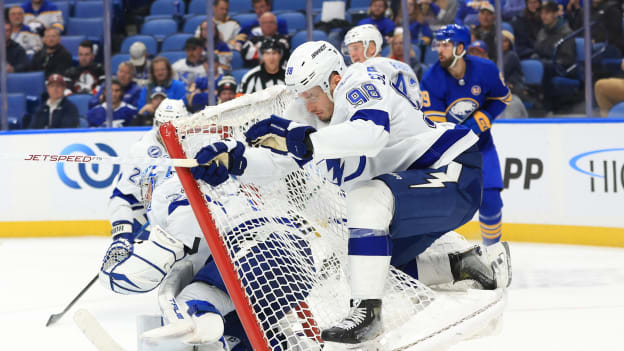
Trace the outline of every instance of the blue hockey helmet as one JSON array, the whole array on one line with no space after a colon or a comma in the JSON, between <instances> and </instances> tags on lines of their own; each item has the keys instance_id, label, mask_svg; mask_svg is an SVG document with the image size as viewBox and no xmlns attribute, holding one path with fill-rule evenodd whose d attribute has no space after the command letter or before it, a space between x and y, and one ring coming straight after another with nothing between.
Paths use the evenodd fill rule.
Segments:
<instances>
[{"instance_id":1,"label":"blue hockey helmet","mask_svg":"<svg viewBox=\"0 0 624 351\"><path fill-rule=\"evenodd\" d=\"M435 40L439 42L452 42L455 47L459 43L464 44L464 48L466 48L470 45L471 41L471 35L469 30L467 27L456 24L450 24L443 27L435 32Z\"/></svg>"}]
</instances>

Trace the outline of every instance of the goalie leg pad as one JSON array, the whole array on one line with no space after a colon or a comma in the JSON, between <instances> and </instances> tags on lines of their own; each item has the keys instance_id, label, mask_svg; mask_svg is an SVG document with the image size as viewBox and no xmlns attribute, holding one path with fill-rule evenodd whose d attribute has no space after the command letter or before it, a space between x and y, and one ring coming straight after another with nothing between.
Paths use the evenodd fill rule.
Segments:
<instances>
[{"instance_id":1,"label":"goalie leg pad","mask_svg":"<svg viewBox=\"0 0 624 351\"><path fill-rule=\"evenodd\" d=\"M185 254L183 244L165 232L162 228L155 226L150 233L150 240L131 243L126 240L117 240L112 243L104 257L104 261L100 270L99 277L100 282L107 288L115 292L123 294L131 294L148 292L156 288L171 269L174 263L184 258Z\"/></svg>"}]
</instances>

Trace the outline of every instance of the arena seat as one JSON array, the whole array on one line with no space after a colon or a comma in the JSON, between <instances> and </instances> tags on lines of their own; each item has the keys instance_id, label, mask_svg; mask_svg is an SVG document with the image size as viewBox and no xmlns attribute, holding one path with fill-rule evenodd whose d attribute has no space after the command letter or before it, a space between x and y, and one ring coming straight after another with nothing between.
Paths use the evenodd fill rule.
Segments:
<instances>
[{"instance_id":1,"label":"arena seat","mask_svg":"<svg viewBox=\"0 0 624 351\"><path fill-rule=\"evenodd\" d=\"M111 70L115 76L118 69L118 66L123 62L130 60L130 55L128 54L116 54L112 56L111 61Z\"/></svg>"},{"instance_id":2,"label":"arena seat","mask_svg":"<svg viewBox=\"0 0 624 351\"><path fill-rule=\"evenodd\" d=\"M522 69L525 81L525 84L529 85L538 86L542 84L542 80L544 72L544 70L542 62L538 60L521 60L521 69Z\"/></svg>"},{"instance_id":3,"label":"arena seat","mask_svg":"<svg viewBox=\"0 0 624 351\"><path fill-rule=\"evenodd\" d=\"M77 1L74 6L74 17L83 18L94 18L103 17L104 11L104 3L101 1Z\"/></svg>"},{"instance_id":4,"label":"arena seat","mask_svg":"<svg viewBox=\"0 0 624 351\"><path fill-rule=\"evenodd\" d=\"M240 85L242 78L249 70L250 69L242 68L240 69L233 69L231 73L231 75L235 78L238 85Z\"/></svg>"},{"instance_id":5,"label":"arena seat","mask_svg":"<svg viewBox=\"0 0 624 351\"><path fill-rule=\"evenodd\" d=\"M181 15L186 12L186 8L185 2L181 0L177 1L171 0L155 0L150 7L150 15L167 15L171 16L177 13ZM178 10L176 7L176 5L181 7Z\"/></svg>"},{"instance_id":6,"label":"arena seat","mask_svg":"<svg viewBox=\"0 0 624 351\"><path fill-rule=\"evenodd\" d=\"M291 42L291 51L293 50L300 45L306 42L307 40L307 31L303 30L305 31L300 31L298 32L292 37ZM318 30L313 30L312 35L312 40L315 41L323 40L327 42L328 38L325 32Z\"/></svg>"},{"instance_id":7,"label":"arena seat","mask_svg":"<svg viewBox=\"0 0 624 351\"><path fill-rule=\"evenodd\" d=\"M177 22L172 19L156 19L144 23L141 29L140 33L144 35L150 35L158 40L162 40L166 37L177 32Z\"/></svg>"},{"instance_id":8,"label":"arena seat","mask_svg":"<svg viewBox=\"0 0 624 351\"><path fill-rule=\"evenodd\" d=\"M7 74L7 81L8 93L22 93L28 96L32 96L41 99L41 95L45 90L45 76L43 71L36 71L30 72L11 73Z\"/></svg>"},{"instance_id":9,"label":"arena seat","mask_svg":"<svg viewBox=\"0 0 624 351\"><path fill-rule=\"evenodd\" d=\"M81 42L87 39L87 37L83 35L69 35L65 36L61 36L61 45L70 52L74 61L77 62L78 60L78 48Z\"/></svg>"},{"instance_id":10,"label":"arena seat","mask_svg":"<svg viewBox=\"0 0 624 351\"><path fill-rule=\"evenodd\" d=\"M232 53L232 61L231 63L232 69L237 69L244 68L244 61L243 61L241 53L239 51L233 50Z\"/></svg>"},{"instance_id":11,"label":"arena seat","mask_svg":"<svg viewBox=\"0 0 624 351\"><path fill-rule=\"evenodd\" d=\"M277 17L285 20L288 26L288 30L290 35L292 35L298 31L306 29L306 16L299 12L283 12L285 13L280 13Z\"/></svg>"},{"instance_id":12,"label":"arena seat","mask_svg":"<svg viewBox=\"0 0 624 351\"><path fill-rule=\"evenodd\" d=\"M161 46L161 52L176 51L180 51L184 50L184 46L187 39L191 38L193 35L189 33L176 33L167 37L163 42Z\"/></svg>"},{"instance_id":13,"label":"arena seat","mask_svg":"<svg viewBox=\"0 0 624 351\"><path fill-rule=\"evenodd\" d=\"M204 21L205 17L205 15L199 15L188 18L187 19L185 23L184 22L183 31L185 33L189 33L194 34L198 26Z\"/></svg>"},{"instance_id":14,"label":"arena seat","mask_svg":"<svg viewBox=\"0 0 624 351\"><path fill-rule=\"evenodd\" d=\"M85 117L86 117L89 109L88 107L88 103L92 96L93 95L87 94L74 94L67 96L67 99L73 103L77 108L80 116Z\"/></svg>"},{"instance_id":15,"label":"arena seat","mask_svg":"<svg viewBox=\"0 0 624 351\"><path fill-rule=\"evenodd\" d=\"M612 107L609 111L607 117L612 118L624 118L624 102L620 102Z\"/></svg>"},{"instance_id":16,"label":"arena seat","mask_svg":"<svg viewBox=\"0 0 624 351\"><path fill-rule=\"evenodd\" d=\"M65 27L66 29L66 35L86 35L88 39L100 42L103 34L103 18L83 18L73 17L68 19Z\"/></svg>"},{"instance_id":17,"label":"arena seat","mask_svg":"<svg viewBox=\"0 0 624 351\"><path fill-rule=\"evenodd\" d=\"M161 52L157 55L167 58L171 64L172 64L179 60L179 59L186 58L186 52L184 51L168 51L166 52Z\"/></svg>"}]
</instances>

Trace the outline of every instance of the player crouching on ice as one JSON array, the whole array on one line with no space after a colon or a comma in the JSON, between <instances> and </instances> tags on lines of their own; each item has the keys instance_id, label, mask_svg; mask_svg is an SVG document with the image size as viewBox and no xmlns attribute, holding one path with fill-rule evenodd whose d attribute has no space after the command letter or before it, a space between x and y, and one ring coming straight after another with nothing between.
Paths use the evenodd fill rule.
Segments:
<instances>
[{"instance_id":1,"label":"player crouching on ice","mask_svg":"<svg viewBox=\"0 0 624 351\"><path fill-rule=\"evenodd\" d=\"M204 165L220 154L227 153L234 168L218 165L194 167L191 171L196 179L201 179L215 186L227 180L228 173L239 176L244 183L285 174L309 162L314 162L326 171L326 176L346 192L347 219L350 236L348 245L352 311L343 321L322 332L323 341L354 344L372 340L382 332L381 301L390 263L428 285L470 279L477 281L486 289L508 286L508 250L499 244L503 259L499 269L485 261L478 246L459 252L448 252L458 246L440 244L437 249L425 251L440 237L470 220L479 206L482 192L481 157L475 145L478 138L469 128L451 123L434 123L424 116L421 110L419 84L411 68L400 62L384 58L373 58L346 68L341 54L328 42L307 42L296 49L289 59L286 70L286 85L298 94L298 99L286 109L285 116L298 119L302 124L274 115L253 125L246 133L247 144L264 148L250 148L239 142L218 142L203 148L195 155L198 163Z\"/></svg>"}]
</instances>

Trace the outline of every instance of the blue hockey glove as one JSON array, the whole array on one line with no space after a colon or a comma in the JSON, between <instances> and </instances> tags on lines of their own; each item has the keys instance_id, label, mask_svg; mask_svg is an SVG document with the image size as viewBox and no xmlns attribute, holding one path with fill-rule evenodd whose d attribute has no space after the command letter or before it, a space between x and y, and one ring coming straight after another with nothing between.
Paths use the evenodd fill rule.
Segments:
<instances>
[{"instance_id":1,"label":"blue hockey glove","mask_svg":"<svg viewBox=\"0 0 624 351\"><path fill-rule=\"evenodd\" d=\"M242 175L247 165L247 161L244 156L245 146L240 142L232 140L224 140L204 147L196 154L195 158L200 166L191 168L191 172L195 179L199 179L203 180L212 186L216 186L224 182L228 179L229 174L236 175Z\"/></svg>"},{"instance_id":2,"label":"blue hockey glove","mask_svg":"<svg viewBox=\"0 0 624 351\"><path fill-rule=\"evenodd\" d=\"M312 158L313 154L313 147L309 135L317 130L311 126L307 126L273 115L271 117L256 123L246 133L246 138L249 145L265 147L276 153L285 155L289 153L299 160L308 160Z\"/></svg>"}]
</instances>

